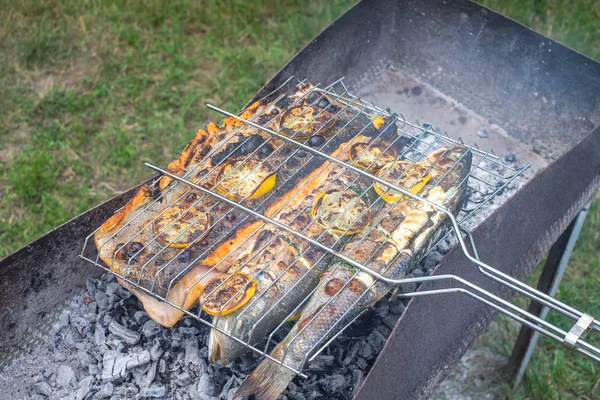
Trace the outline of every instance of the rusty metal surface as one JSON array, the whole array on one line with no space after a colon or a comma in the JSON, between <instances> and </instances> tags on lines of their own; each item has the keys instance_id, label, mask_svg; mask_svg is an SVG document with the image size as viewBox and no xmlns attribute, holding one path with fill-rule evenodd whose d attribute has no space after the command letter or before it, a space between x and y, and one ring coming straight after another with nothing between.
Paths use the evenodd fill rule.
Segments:
<instances>
[{"instance_id":1,"label":"rusty metal surface","mask_svg":"<svg viewBox=\"0 0 600 400\"><path fill-rule=\"evenodd\" d=\"M590 201L600 185L600 127L557 161L551 164L476 229L473 234L481 260L518 278L525 279L583 206ZM482 333L495 316L490 308L465 296L457 295L444 295L419 298L414 298L394 329L356 398L360 400L373 399L426 399L466 351L475 338ZM435 274L456 274L507 299L509 292L483 276L466 259L460 249L456 248L446 255L436 270ZM446 286L440 283L424 284L420 290L438 289ZM572 357L581 356L573 353Z\"/></svg>"},{"instance_id":2,"label":"rusty metal surface","mask_svg":"<svg viewBox=\"0 0 600 400\"><path fill-rule=\"evenodd\" d=\"M64 301L80 293L85 286L85 279L101 276L102 270L88 263L82 261L79 257L85 238L129 199L138 188L136 186L60 226L15 252L0 260L0 354L5 356L20 346L31 332L39 330L46 323L48 315L63 305Z\"/></svg>"},{"instance_id":3,"label":"rusty metal surface","mask_svg":"<svg viewBox=\"0 0 600 400\"><path fill-rule=\"evenodd\" d=\"M371 83L384 70L400 70L435 88L506 130L512 136L528 144L538 152L555 158L573 146L600 123L600 64L493 11L467 0L364 0L348 11L312 41L275 75L257 95L255 99L267 93L292 75L309 78L314 82L328 83L342 76L353 91Z\"/></svg>"}]
</instances>

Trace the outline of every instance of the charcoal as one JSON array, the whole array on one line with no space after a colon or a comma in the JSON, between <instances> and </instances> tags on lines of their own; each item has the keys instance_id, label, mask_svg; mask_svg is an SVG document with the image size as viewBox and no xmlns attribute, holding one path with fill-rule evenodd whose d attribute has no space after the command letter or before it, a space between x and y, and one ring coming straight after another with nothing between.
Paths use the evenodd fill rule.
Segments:
<instances>
[{"instance_id":1,"label":"charcoal","mask_svg":"<svg viewBox=\"0 0 600 400\"><path fill-rule=\"evenodd\" d=\"M144 311L136 311L134 314L133 318L136 322L140 326L150 319L149 318L148 314Z\"/></svg>"},{"instance_id":2,"label":"charcoal","mask_svg":"<svg viewBox=\"0 0 600 400\"><path fill-rule=\"evenodd\" d=\"M112 396L114 391L114 386L111 382L107 382L101 386L99 391L97 392L96 397L100 398L100 399L104 398L108 398Z\"/></svg>"},{"instance_id":3,"label":"charcoal","mask_svg":"<svg viewBox=\"0 0 600 400\"><path fill-rule=\"evenodd\" d=\"M342 362L343 365L346 366L352 362L352 361L355 357L358 351L360 346L360 342L355 342L346 353L346 354Z\"/></svg>"},{"instance_id":4,"label":"charcoal","mask_svg":"<svg viewBox=\"0 0 600 400\"><path fill-rule=\"evenodd\" d=\"M211 396L215 396L219 394L221 390L221 386L212 381L208 374L203 374L200 379L197 385L197 389L200 394L205 394Z\"/></svg>"},{"instance_id":5,"label":"charcoal","mask_svg":"<svg viewBox=\"0 0 600 400\"><path fill-rule=\"evenodd\" d=\"M507 162L511 162L511 163L516 161L516 155L513 153L509 153L505 155L504 160Z\"/></svg>"},{"instance_id":6,"label":"charcoal","mask_svg":"<svg viewBox=\"0 0 600 400\"><path fill-rule=\"evenodd\" d=\"M309 369L312 371L330 371L335 363L335 357L330 355L318 355L313 361L309 363Z\"/></svg>"},{"instance_id":7,"label":"charcoal","mask_svg":"<svg viewBox=\"0 0 600 400\"><path fill-rule=\"evenodd\" d=\"M95 376L96 375L100 372L100 370L97 363L93 363L93 364L88 365L88 374L91 375Z\"/></svg>"},{"instance_id":8,"label":"charcoal","mask_svg":"<svg viewBox=\"0 0 600 400\"><path fill-rule=\"evenodd\" d=\"M70 319L70 314L68 310L64 310L60 315L58 319L58 323L59 327L66 327L69 325Z\"/></svg>"},{"instance_id":9,"label":"charcoal","mask_svg":"<svg viewBox=\"0 0 600 400\"><path fill-rule=\"evenodd\" d=\"M176 384L182 387L190 384L192 379L191 375L187 372L184 372L176 376L175 380Z\"/></svg>"},{"instance_id":10,"label":"charcoal","mask_svg":"<svg viewBox=\"0 0 600 400\"><path fill-rule=\"evenodd\" d=\"M111 334L107 340L107 347L113 350L117 350L119 352L123 352L125 348L125 346L121 340L119 340L116 336L112 335Z\"/></svg>"},{"instance_id":11,"label":"charcoal","mask_svg":"<svg viewBox=\"0 0 600 400\"><path fill-rule=\"evenodd\" d=\"M387 327L393 330L398 320L398 317L393 315L389 315L383 319L383 324Z\"/></svg>"},{"instance_id":12,"label":"charcoal","mask_svg":"<svg viewBox=\"0 0 600 400\"><path fill-rule=\"evenodd\" d=\"M58 362L62 362L66 360L66 357L64 353L60 352L55 352L53 355L53 361Z\"/></svg>"},{"instance_id":13,"label":"charcoal","mask_svg":"<svg viewBox=\"0 0 600 400\"><path fill-rule=\"evenodd\" d=\"M410 293L416 291L418 286L417 283L413 282L411 283L404 283L399 286L399 292L402 293ZM411 277L413 276L408 276Z\"/></svg>"},{"instance_id":14,"label":"charcoal","mask_svg":"<svg viewBox=\"0 0 600 400\"><path fill-rule=\"evenodd\" d=\"M178 328L179 333L180 333L183 335L190 335L194 336L198 335L199 331L196 327L190 326L192 327L186 327L182 326Z\"/></svg>"},{"instance_id":15,"label":"charcoal","mask_svg":"<svg viewBox=\"0 0 600 400\"><path fill-rule=\"evenodd\" d=\"M300 392L296 392L289 396L290 400L306 400L306 396L302 393Z\"/></svg>"},{"instance_id":16,"label":"charcoal","mask_svg":"<svg viewBox=\"0 0 600 400\"><path fill-rule=\"evenodd\" d=\"M41 395L49 397L52 393L52 389L50 385L46 382L42 381L43 382L38 382L34 384L34 388L35 392Z\"/></svg>"},{"instance_id":17,"label":"charcoal","mask_svg":"<svg viewBox=\"0 0 600 400\"><path fill-rule=\"evenodd\" d=\"M105 311L109 309L110 305L109 301L109 297L103 292L98 291L95 296L95 300L98 306L99 311Z\"/></svg>"},{"instance_id":18,"label":"charcoal","mask_svg":"<svg viewBox=\"0 0 600 400\"><path fill-rule=\"evenodd\" d=\"M346 381L344 376L340 374L334 374L325 377L320 380L321 387L325 393L329 394L333 394L337 393L346 386Z\"/></svg>"},{"instance_id":19,"label":"charcoal","mask_svg":"<svg viewBox=\"0 0 600 400\"><path fill-rule=\"evenodd\" d=\"M307 392L306 397L307 400L314 400L321 399L323 398L323 394L318 390L312 390Z\"/></svg>"},{"instance_id":20,"label":"charcoal","mask_svg":"<svg viewBox=\"0 0 600 400\"><path fill-rule=\"evenodd\" d=\"M94 378L92 377L86 377L81 381L79 385L79 389L77 391L75 397L78 400L83 400L90 391L91 388L94 382Z\"/></svg>"},{"instance_id":21,"label":"charcoal","mask_svg":"<svg viewBox=\"0 0 600 400\"><path fill-rule=\"evenodd\" d=\"M79 308L83 303L83 297L84 296L80 295L72 299L71 303L71 307L74 308Z\"/></svg>"},{"instance_id":22,"label":"charcoal","mask_svg":"<svg viewBox=\"0 0 600 400\"><path fill-rule=\"evenodd\" d=\"M164 344L164 340L161 341L161 339L156 338L154 339L153 340L153 344L150 350L151 358L153 361L157 361L162 355L164 352L164 347L163 349Z\"/></svg>"},{"instance_id":23,"label":"charcoal","mask_svg":"<svg viewBox=\"0 0 600 400\"><path fill-rule=\"evenodd\" d=\"M389 308L390 313L398 315L402 314L405 308L405 307L404 303L400 300L396 300L390 304L390 310Z\"/></svg>"},{"instance_id":24,"label":"charcoal","mask_svg":"<svg viewBox=\"0 0 600 400\"><path fill-rule=\"evenodd\" d=\"M108 326L109 331L120 338L126 343L132 345L136 344L141 338L141 334L133 331L121 325L114 321L111 321Z\"/></svg>"},{"instance_id":25,"label":"charcoal","mask_svg":"<svg viewBox=\"0 0 600 400\"><path fill-rule=\"evenodd\" d=\"M363 371L364 371L367 369L368 363L366 359L361 357L357 357L356 361L355 361L357 368ZM372 358L372 357L373 356L369 357Z\"/></svg>"},{"instance_id":26,"label":"charcoal","mask_svg":"<svg viewBox=\"0 0 600 400\"><path fill-rule=\"evenodd\" d=\"M382 324L380 324L375 327L376 332L377 331L379 331L379 333L381 333L385 340L384 343L384 345L386 340L387 342L387 338L391 332L391 329L386 326Z\"/></svg>"},{"instance_id":27,"label":"charcoal","mask_svg":"<svg viewBox=\"0 0 600 400\"><path fill-rule=\"evenodd\" d=\"M249 353L246 353L240 357L237 364L241 372L245 374L248 374L256 367L257 363L257 359Z\"/></svg>"},{"instance_id":28,"label":"charcoal","mask_svg":"<svg viewBox=\"0 0 600 400\"><path fill-rule=\"evenodd\" d=\"M144 337L150 338L156 335L161 332L162 328L159 324L154 321L150 319L149 320L145 322L142 328L142 333Z\"/></svg>"},{"instance_id":29,"label":"charcoal","mask_svg":"<svg viewBox=\"0 0 600 400\"><path fill-rule=\"evenodd\" d=\"M153 383L155 379L157 374L157 369L158 363L159 362L155 361L150 364L150 365L145 374L142 381L139 384L140 387L145 387L149 386Z\"/></svg>"},{"instance_id":30,"label":"charcoal","mask_svg":"<svg viewBox=\"0 0 600 400\"><path fill-rule=\"evenodd\" d=\"M158 367L158 371L162 374L164 374L166 371L166 363L164 359L160 359L159 362Z\"/></svg>"},{"instance_id":31,"label":"charcoal","mask_svg":"<svg viewBox=\"0 0 600 400\"><path fill-rule=\"evenodd\" d=\"M104 328L99 324L97 324L96 327L94 334L94 340L95 344L99 347L104 347L106 344L106 337Z\"/></svg>"},{"instance_id":32,"label":"charcoal","mask_svg":"<svg viewBox=\"0 0 600 400\"><path fill-rule=\"evenodd\" d=\"M147 388L143 388L140 393L141 397L157 398L164 397L166 394L166 388L163 386L152 386Z\"/></svg>"},{"instance_id":33,"label":"charcoal","mask_svg":"<svg viewBox=\"0 0 600 400\"><path fill-rule=\"evenodd\" d=\"M90 279L86 279L86 283L85 281L87 292L93 297L96 292L96 286L95 281Z\"/></svg>"},{"instance_id":34,"label":"charcoal","mask_svg":"<svg viewBox=\"0 0 600 400\"><path fill-rule=\"evenodd\" d=\"M350 384L352 389L351 396L349 397L354 398L363 382L364 377L364 373L359 369L353 369L352 371Z\"/></svg>"},{"instance_id":35,"label":"charcoal","mask_svg":"<svg viewBox=\"0 0 600 400\"><path fill-rule=\"evenodd\" d=\"M370 343L369 341L362 341L358 351L357 354L361 357L365 358L366 359L370 359L373 355L373 348Z\"/></svg>"},{"instance_id":36,"label":"charcoal","mask_svg":"<svg viewBox=\"0 0 600 400\"><path fill-rule=\"evenodd\" d=\"M128 398L134 398L139 392L138 388L132 385L127 385L124 392L125 396L123 397Z\"/></svg>"},{"instance_id":37,"label":"charcoal","mask_svg":"<svg viewBox=\"0 0 600 400\"><path fill-rule=\"evenodd\" d=\"M199 351L199 356L203 359L207 359L208 357L208 347L202 347Z\"/></svg>"},{"instance_id":38,"label":"charcoal","mask_svg":"<svg viewBox=\"0 0 600 400\"><path fill-rule=\"evenodd\" d=\"M122 286L117 282L113 282L106 285L106 288L105 293L110 296L116 294Z\"/></svg>"},{"instance_id":39,"label":"charcoal","mask_svg":"<svg viewBox=\"0 0 600 400\"><path fill-rule=\"evenodd\" d=\"M56 385L59 387L65 387L75 383L76 381L75 373L71 367L66 365L61 365L57 368L56 375Z\"/></svg>"},{"instance_id":40,"label":"charcoal","mask_svg":"<svg viewBox=\"0 0 600 400\"><path fill-rule=\"evenodd\" d=\"M72 316L71 319L71 324L76 330L79 335L83 338L83 337L87 337L88 330L86 330L90 323L87 319L77 316Z\"/></svg>"},{"instance_id":41,"label":"charcoal","mask_svg":"<svg viewBox=\"0 0 600 400\"><path fill-rule=\"evenodd\" d=\"M79 366L84 368L91 364L95 362L94 358L86 351L79 351L77 354L78 364Z\"/></svg>"},{"instance_id":42,"label":"charcoal","mask_svg":"<svg viewBox=\"0 0 600 400\"><path fill-rule=\"evenodd\" d=\"M481 138L488 138L489 136L488 132L484 129L480 129L479 131L478 129L477 135Z\"/></svg>"},{"instance_id":43,"label":"charcoal","mask_svg":"<svg viewBox=\"0 0 600 400\"><path fill-rule=\"evenodd\" d=\"M382 319L386 317L389 312L389 303L386 299L382 299L376 306L374 311L378 318Z\"/></svg>"},{"instance_id":44,"label":"charcoal","mask_svg":"<svg viewBox=\"0 0 600 400\"><path fill-rule=\"evenodd\" d=\"M198 346L198 342L196 338L191 338L186 340L185 345L185 358L184 365L188 366L192 369L197 371L200 367L202 361L199 355Z\"/></svg>"},{"instance_id":45,"label":"charcoal","mask_svg":"<svg viewBox=\"0 0 600 400\"><path fill-rule=\"evenodd\" d=\"M109 351L104 355L103 362L103 369L101 375L102 381L110 381L126 377L128 371L132 369L146 364L150 362L150 353L147 351L143 351L137 354L128 355L126 354L121 354L115 351Z\"/></svg>"}]
</instances>

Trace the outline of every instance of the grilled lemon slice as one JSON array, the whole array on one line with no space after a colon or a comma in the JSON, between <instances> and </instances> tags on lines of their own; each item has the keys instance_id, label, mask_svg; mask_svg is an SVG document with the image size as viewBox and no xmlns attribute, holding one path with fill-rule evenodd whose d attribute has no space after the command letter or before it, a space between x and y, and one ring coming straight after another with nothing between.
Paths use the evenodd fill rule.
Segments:
<instances>
[{"instance_id":1,"label":"grilled lemon slice","mask_svg":"<svg viewBox=\"0 0 600 400\"><path fill-rule=\"evenodd\" d=\"M280 121L280 131L284 136L292 137L297 140L307 139L315 134L319 134L328 129L334 124L333 114L316 106L310 106L306 107L298 106L289 109L282 114Z\"/></svg>"},{"instance_id":2,"label":"grilled lemon slice","mask_svg":"<svg viewBox=\"0 0 600 400\"><path fill-rule=\"evenodd\" d=\"M369 225L371 218L371 212L369 207L359 194L350 190L341 191L335 189L322 192L316 196L311 209L312 218L320 225L332 233L339 234L353 235L363 230Z\"/></svg>"},{"instance_id":3,"label":"grilled lemon slice","mask_svg":"<svg viewBox=\"0 0 600 400\"><path fill-rule=\"evenodd\" d=\"M416 195L431 178L431 176L427 168L421 164L408 161L397 161L386 165L375 175L378 177L405 189ZM394 190L385 193L388 187L375 181L374 188L377 194L381 196L383 200L389 203L395 203L401 200L405 196L401 193Z\"/></svg>"},{"instance_id":4,"label":"grilled lemon slice","mask_svg":"<svg viewBox=\"0 0 600 400\"><path fill-rule=\"evenodd\" d=\"M152 229L157 241L164 245L175 248L184 248L192 244L197 242L205 237L210 227L210 218L209 213L197 207L191 207L185 203L181 204L178 203L173 205L155 220L152 225Z\"/></svg>"},{"instance_id":5,"label":"grilled lemon slice","mask_svg":"<svg viewBox=\"0 0 600 400\"><path fill-rule=\"evenodd\" d=\"M226 274L220 275L214 278L205 286L201 300L202 308L207 314L215 316L219 315L224 316L234 312L246 304L256 291L257 282L254 278L247 274L238 272L234 274Z\"/></svg>"},{"instance_id":6,"label":"grilled lemon slice","mask_svg":"<svg viewBox=\"0 0 600 400\"><path fill-rule=\"evenodd\" d=\"M382 149L377 146L371 145L370 147L368 143L356 143L350 148L349 155L350 161L356 166L360 168L365 169L370 172L375 172L380 170L385 165L395 161L398 154L396 146L392 146L389 148L382 154Z\"/></svg>"},{"instance_id":7,"label":"grilled lemon slice","mask_svg":"<svg viewBox=\"0 0 600 400\"><path fill-rule=\"evenodd\" d=\"M236 201L257 199L272 190L276 182L276 174L272 167L265 162L250 159L224 163L217 177L217 190L228 197Z\"/></svg>"}]
</instances>

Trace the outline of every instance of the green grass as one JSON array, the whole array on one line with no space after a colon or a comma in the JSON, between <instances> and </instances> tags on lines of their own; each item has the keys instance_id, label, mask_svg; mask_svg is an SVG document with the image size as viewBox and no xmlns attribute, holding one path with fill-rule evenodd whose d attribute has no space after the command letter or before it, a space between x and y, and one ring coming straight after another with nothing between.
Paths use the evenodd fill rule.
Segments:
<instances>
[{"instance_id":1,"label":"green grass","mask_svg":"<svg viewBox=\"0 0 600 400\"><path fill-rule=\"evenodd\" d=\"M162 166L173 158L203 123L218 116L208 111L204 104L211 102L232 110L241 108L269 77L321 30L351 5L353 1L279 1L257 2L231 1L92 1L82 2L71 0L42 2L28 0L20 2L1 2L4 26L0 30L0 107L3 116L0 125L0 253L1 257L77 214L152 175L142 161L152 161Z\"/></svg>"},{"instance_id":2,"label":"green grass","mask_svg":"<svg viewBox=\"0 0 600 400\"><path fill-rule=\"evenodd\" d=\"M208 101L232 110L240 108L289 58L355 1L351 0L319 1L194 1L188 0L48 1L0 1L0 13L4 16L0 32L0 221L0 258L59 224L152 175L142 164L147 160L163 166L171 160L205 121L220 118L203 107ZM484 0L483 3L593 58L600 59L600 2L593 0L568 1L548 0ZM549 342L541 340L523 386L510 397L535 399L600 398L600 367ZM579 309L600 311L600 211L597 199L589 215L558 296ZM509 352L516 329L507 323L504 336L495 338L499 351Z\"/></svg>"}]
</instances>

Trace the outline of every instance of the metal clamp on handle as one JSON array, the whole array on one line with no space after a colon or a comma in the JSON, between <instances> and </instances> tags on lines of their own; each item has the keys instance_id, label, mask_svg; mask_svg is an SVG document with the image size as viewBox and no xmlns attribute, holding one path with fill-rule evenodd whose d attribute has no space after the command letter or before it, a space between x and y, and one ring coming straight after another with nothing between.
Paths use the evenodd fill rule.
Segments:
<instances>
[{"instance_id":1,"label":"metal clamp on handle","mask_svg":"<svg viewBox=\"0 0 600 400\"><path fill-rule=\"evenodd\" d=\"M586 335L589 328L594 320L593 316L587 314L583 314L579 319L573 326L569 331L565 337L564 343L570 347L576 347L578 340L582 338Z\"/></svg>"}]
</instances>

